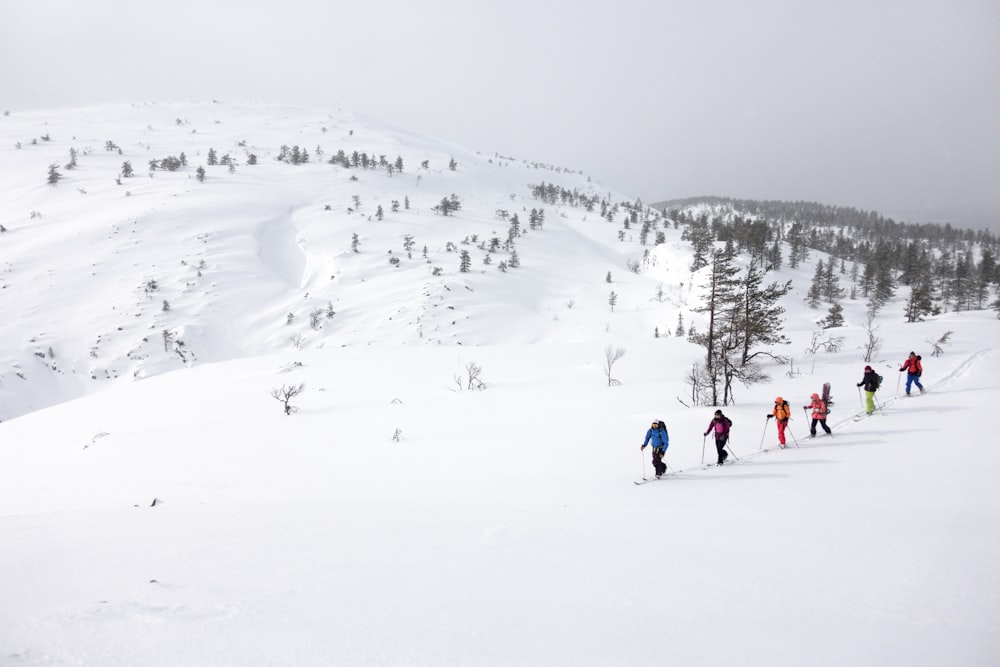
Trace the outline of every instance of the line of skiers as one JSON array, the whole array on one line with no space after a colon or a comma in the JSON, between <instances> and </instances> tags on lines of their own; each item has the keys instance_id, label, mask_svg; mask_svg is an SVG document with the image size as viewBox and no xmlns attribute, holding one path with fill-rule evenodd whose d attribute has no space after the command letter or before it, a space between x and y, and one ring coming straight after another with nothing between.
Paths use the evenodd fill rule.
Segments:
<instances>
[{"instance_id":1,"label":"line of skiers","mask_svg":"<svg viewBox=\"0 0 1000 667\"><path fill-rule=\"evenodd\" d=\"M654 420L641 447L642 451L652 443L652 460L657 479L668 470L663 458L669 445L669 438L665 423L661 420ZM717 466L722 466L730 454L726 450L732 425L732 421L717 409L703 437L713 433L717 452ZM826 421L830 411L828 401L817 392L810 395L810 403L802 408L811 416L810 437L815 437L819 426L831 437L833 432ZM766 420L775 419L780 449L787 448L786 433L792 412L787 401L778 395L775 399L772 411L766 415ZM870 365L865 365L862 381L856 384L859 388L864 387L866 415L871 415L875 408L875 393L879 388L883 379ZM911 396L911 387L914 383L922 395L925 390L919 379L922 374L922 357L911 351L899 370L907 373L906 396Z\"/></svg>"}]
</instances>

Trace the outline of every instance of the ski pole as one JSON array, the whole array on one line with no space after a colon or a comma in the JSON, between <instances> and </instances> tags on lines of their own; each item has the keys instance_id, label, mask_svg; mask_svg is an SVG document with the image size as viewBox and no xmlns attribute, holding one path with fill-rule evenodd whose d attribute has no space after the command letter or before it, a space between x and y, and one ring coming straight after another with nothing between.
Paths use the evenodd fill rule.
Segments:
<instances>
[{"instance_id":1,"label":"ski pole","mask_svg":"<svg viewBox=\"0 0 1000 667\"><path fill-rule=\"evenodd\" d=\"M766 429L769 421L771 417L769 414L766 418L764 431L762 434L762 436L760 444L760 449L762 450L763 449L763 445L764 439L766 435Z\"/></svg>"},{"instance_id":2,"label":"ski pole","mask_svg":"<svg viewBox=\"0 0 1000 667\"><path fill-rule=\"evenodd\" d=\"M708 436L703 435L703 446L701 458L701 464L704 464L705 447L706 437Z\"/></svg>"},{"instance_id":3,"label":"ski pole","mask_svg":"<svg viewBox=\"0 0 1000 667\"><path fill-rule=\"evenodd\" d=\"M738 461L740 460L738 456L733 451L730 445L730 441L728 438L725 447L734 458L734 459Z\"/></svg>"},{"instance_id":4,"label":"ski pole","mask_svg":"<svg viewBox=\"0 0 1000 667\"><path fill-rule=\"evenodd\" d=\"M645 470L644 447L640 447L640 457L641 461L642 471L641 479L646 480Z\"/></svg>"},{"instance_id":5,"label":"ski pole","mask_svg":"<svg viewBox=\"0 0 1000 667\"><path fill-rule=\"evenodd\" d=\"M795 436L793 431L792 431L790 423L787 425L787 429L790 434L791 434L796 447L798 448L799 444L796 437Z\"/></svg>"},{"instance_id":6,"label":"ski pole","mask_svg":"<svg viewBox=\"0 0 1000 667\"><path fill-rule=\"evenodd\" d=\"M899 392L900 381L902 376L899 374L897 374L897 382L896 389L894 395L894 396L898 396Z\"/></svg>"}]
</instances>

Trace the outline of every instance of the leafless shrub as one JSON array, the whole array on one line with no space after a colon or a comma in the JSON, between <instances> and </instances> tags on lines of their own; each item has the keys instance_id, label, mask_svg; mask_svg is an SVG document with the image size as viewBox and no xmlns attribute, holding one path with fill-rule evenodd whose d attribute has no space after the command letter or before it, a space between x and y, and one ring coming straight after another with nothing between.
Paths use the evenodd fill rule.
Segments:
<instances>
[{"instance_id":1,"label":"leafless shrub","mask_svg":"<svg viewBox=\"0 0 1000 667\"><path fill-rule=\"evenodd\" d=\"M280 388L273 389L271 392L271 397L283 403L284 414L290 415L298 411L298 408L290 404L291 399L299 395L304 391L305 387L304 382L297 385L284 385Z\"/></svg>"},{"instance_id":2,"label":"leafless shrub","mask_svg":"<svg viewBox=\"0 0 1000 667\"><path fill-rule=\"evenodd\" d=\"M869 310L866 316L865 322L863 327L867 337L865 344L861 348L863 352L863 361L870 363L876 358L881 347L883 340L877 335L878 327L874 323L875 311Z\"/></svg>"},{"instance_id":3,"label":"leafless shrub","mask_svg":"<svg viewBox=\"0 0 1000 667\"><path fill-rule=\"evenodd\" d=\"M932 347L932 356L937 357L943 354L943 346L950 341L950 338L953 333L952 331L948 331L935 341L927 341Z\"/></svg>"},{"instance_id":4,"label":"leafless shrub","mask_svg":"<svg viewBox=\"0 0 1000 667\"><path fill-rule=\"evenodd\" d=\"M465 367L467 375L467 381L466 385L467 389L485 390L486 385L481 379L482 367L473 362L469 362Z\"/></svg>"},{"instance_id":5,"label":"leafless shrub","mask_svg":"<svg viewBox=\"0 0 1000 667\"><path fill-rule=\"evenodd\" d=\"M620 347L615 348L608 344L605 350L605 370L608 381L608 386L616 386L622 384L618 380L612 377L612 370L615 363L625 355L627 349Z\"/></svg>"}]
</instances>

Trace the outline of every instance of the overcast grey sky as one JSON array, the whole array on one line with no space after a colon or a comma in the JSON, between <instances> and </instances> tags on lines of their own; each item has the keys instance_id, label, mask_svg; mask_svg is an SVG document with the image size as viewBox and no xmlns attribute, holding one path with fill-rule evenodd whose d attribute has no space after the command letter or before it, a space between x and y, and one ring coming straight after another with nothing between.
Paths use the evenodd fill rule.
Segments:
<instances>
[{"instance_id":1,"label":"overcast grey sky","mask_svg":"<svg viewBox=\"0 0 1000 667\"><path fill-rule=\"evenodd\" d=\"M0 108L14 111L119 102L211 100L260 101L354 111L473 149L580 169L613 188L648 201L706 194L762 199L809 200L876 210L914 220L932 210L970 226L987 211L1000 221L1000 0L741 1L605 0L280 0L0 0Z\"/></svg>"}]
</instances>

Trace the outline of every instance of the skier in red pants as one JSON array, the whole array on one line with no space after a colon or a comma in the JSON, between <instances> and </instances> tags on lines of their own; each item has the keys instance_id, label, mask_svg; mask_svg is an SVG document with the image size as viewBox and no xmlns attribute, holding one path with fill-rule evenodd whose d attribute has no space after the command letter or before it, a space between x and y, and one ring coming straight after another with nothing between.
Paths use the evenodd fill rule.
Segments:
<instances>
[{"instance_id":1,"label":"skier in red pants","mask_svg":"<svg viewBox=\"0 0 1000 667\"><path fill-rule=\"evenodd\" d=\"M790 408L788 403L779 395L775 400L775 404L772 413L766 415L767 419L774 418L776 419L778 434L779 446L784 449L786 446L785 432L790 418Z\"/></svg>"}]
</instances>

